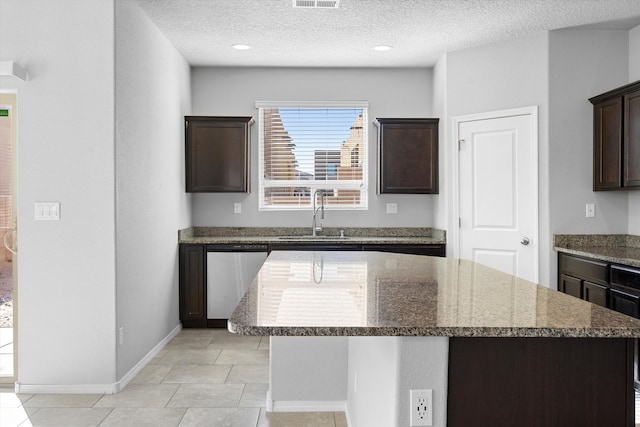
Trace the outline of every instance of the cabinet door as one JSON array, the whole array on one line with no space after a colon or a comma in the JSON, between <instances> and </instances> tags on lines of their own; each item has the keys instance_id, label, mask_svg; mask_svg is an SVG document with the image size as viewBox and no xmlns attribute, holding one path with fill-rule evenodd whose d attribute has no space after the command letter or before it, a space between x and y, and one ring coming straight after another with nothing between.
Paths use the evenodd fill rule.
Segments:
<instances>
[{"instance_id":1,"label":"cabinet door","mask_svg":"<svg viewBox=\"0 0 640 427\"><path fill-rule=\"evenodd\" d=\"M379 193L430 194L438 194L438 119L377 119L379 130Z\"/></svg>"},{"instance_id":2,"label":"cabinet door","mask_svg":"<svg viewBox=\"0 0 640 427\"><path fill-rule=\"evenodd\" d=\"M249 192L249 161L250 155L249 144L250 138L249 129L254 120L250 117L211 117L189 116L186 119L185 150L186 172L186 192L238 192L245 193Z\"/></svg>"},{"instance_id":3,"label":"cabinet door","mask_svg":"<svg viewBox=\"0 0 640 427\"><path fill-rule=\"evenodd\" d=\"M582 280L569 276L563 274L559 283L560 287L559 291L560 291L578 298L582 299Z\"/></svg>"},{"instance_id":4,"label":"cabinet door","mask_svg":"<svg viewBox=\"0 0 640 427\"><path fill-rule=\"evenodd\" d=\"M179 309L180 319L183 323L183 327L206 327L206 279L205 256L204 245L199 245L181 244L179 254Z\"/></svg>"},{"instance_id":5,"label":"cabinet door","mask_svg":"<svg viewBox=\"0 0 640 427\"><path fill-rule=\"evenodd\" d=\"M594 105L594 191L617 189L622 187L622 97L617 97Z\"/></svg>"},{"instance_id":6,"label":"cabinet door","mask_svg":"<svg viewBox=\"0 0 640 427\"><path fill-rule=\"evenodd\" d=\"M612 288L610 291L610 308L613 310L636 318L640 318L640 295L633 291L619 288Z\"/></svg>"},{"instance_id":7,"label":"cabinet door","mask_svg":"<svg viewBox=\"0 0 640 427\"><path fill-rule=\"evenodd\" d=\"M623 167L624 179L624 187L640 187L640 90L639 90L624 96L624 163Z\"/></svg>"},{"instance_id":8,"label":"cabinet door","mask_svg":"<svg viewBox=\"0 0 640 427\"><path fill-rule=\"evenodd\" d=\"M583 297L585 300L597 305L604 307L608 307L608 287L600 285L587 281L583 281Z\"/></svg>"}]
</instances>

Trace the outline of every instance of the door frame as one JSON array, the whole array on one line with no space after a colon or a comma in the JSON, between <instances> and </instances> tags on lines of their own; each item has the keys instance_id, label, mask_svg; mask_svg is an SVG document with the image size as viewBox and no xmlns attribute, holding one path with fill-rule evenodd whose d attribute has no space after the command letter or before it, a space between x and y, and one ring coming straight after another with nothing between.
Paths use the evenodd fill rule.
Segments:
<instances>
[{"instance_id":1,"label":"door frame","mask_svg":"<svg viewBox=\"0 0 640 427\"><path fill-rule=\"evenodd\" d=\"M18 294L17 290L18 274L18 253L12 255L13 273L12 271L13 313L13 376L0 377L0 387L9 384L14 384L18 378ZM19 101L19 94L17 89L0 89L0 95L14 95L14 103L10 105L14 108L15 128L12 128L13 135L12 140L12 161L13 165L12 178L12 196L13 194L12 207L14 224L17 230L18 214L17 177L18 141L19 137L18 132L18 115L17 113ZM17 232L13 239L18 239Z\"/></svg>"},{"instance_id":2,"label":"door frame","mask_svg":"<svg viewBox=\"0 0 640 427\"><path fill-rule=\"evenodd\" d=\"M538 105L533 106L456 116L452 117L452 138L451 142L452 152L451 160L452 178L452 214L449 221L451 240L453 244L453 256L459 259L460 251L460 227L459 223L460 213L460 182L459 175L460 171L459 156L459 125L464 122L478 121L490 119L496 119L517 116L530 115L532 120L532 142L533 146L532 171L533 175L532 179L534 196L533 205L533 225L531 237L534 255L534 283L539 281L539 208L539 162Z\"/></svg>"}]
</instances>

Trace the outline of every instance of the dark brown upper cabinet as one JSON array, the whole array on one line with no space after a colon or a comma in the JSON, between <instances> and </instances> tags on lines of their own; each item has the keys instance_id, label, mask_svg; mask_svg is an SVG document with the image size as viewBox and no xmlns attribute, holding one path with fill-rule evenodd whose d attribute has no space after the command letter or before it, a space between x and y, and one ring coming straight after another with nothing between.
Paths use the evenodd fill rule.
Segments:
<instances>
[{"instance_id":1,"label":"dark brown upper cabinet","mask_svg":"<svg viewBox=\"0 0 640 427\"><path fill-rule=\"evenodd\" d=\"M185 116L185 130L186 192L229 192L248 193L250 189L250 128L254 121L253 117L189 116Z\"/></svg>"},{"instance_id":2,"label":"dark brown upper cabinet","mask_svg":"<svg viewBox=\"0 0 640 427\"><path fill-rule=\"evenodd\" d=\"M622 190L640 190L640 80L589 99L594 109L594 142L593 187L594 191Z\"/></svg>"},{"instance_id":3,"label":"dark brown upper cabinet","mask_svg":"<svg viewBox=\"0 0 640 427\"><path fill-rule=\"evenodd\" d=\"M374 123L378 128L378 192L384 194L437 194L439 190L438 185L438 118L377 118Z\"/></svg>"}]
</instances>

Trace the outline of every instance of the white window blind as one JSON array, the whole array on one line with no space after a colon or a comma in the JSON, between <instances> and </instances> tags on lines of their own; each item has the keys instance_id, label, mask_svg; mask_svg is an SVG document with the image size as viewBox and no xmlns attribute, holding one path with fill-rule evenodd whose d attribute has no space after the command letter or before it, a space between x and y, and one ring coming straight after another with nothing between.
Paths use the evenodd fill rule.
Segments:
<instances>
[{"instance_id":1,"label":"white window blind","mask_svg":"<svg viewBox=\"0 0 640 427\"><path fill-rule=\"evenodd\" d=\"M315 103L275 103L256 102L259 112L259 142L260 210L294 210L311 209L313 202L313 196L316 190L323 190L325 207L329 209L367 209L367 164L368 134L367 102L321 104Z\"/></svg>"}]
</instances>

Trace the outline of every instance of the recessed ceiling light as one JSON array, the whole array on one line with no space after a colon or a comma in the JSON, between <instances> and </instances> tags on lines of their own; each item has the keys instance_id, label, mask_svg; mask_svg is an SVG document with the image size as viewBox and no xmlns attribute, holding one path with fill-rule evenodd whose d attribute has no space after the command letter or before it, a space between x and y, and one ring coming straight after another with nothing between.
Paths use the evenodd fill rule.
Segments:
<instances>
[{"instance_id":1,"label":"recessed ceiling light","mask_svg":"<svg viewBox=\"0 0 640 427\"><path fill-rule=\"evenodd\" d=\"M243 44L235 44L231 46L231 47L238 50L247 50L251 48L249 45Z\"/></svg>"},{"instance_id":2,"label":"recessed ceiling light","mask_svg":"<svg viewBox=\"0 0 640 427\"><path fill-rule=\"evenodd\" d=\"M382 52L391 50L392 48L392 46L386 45L380 45L373 47L374 50Z\"/></svg>"}]
</instances>

